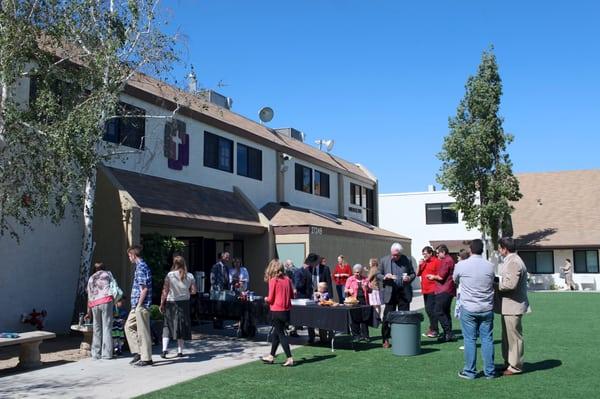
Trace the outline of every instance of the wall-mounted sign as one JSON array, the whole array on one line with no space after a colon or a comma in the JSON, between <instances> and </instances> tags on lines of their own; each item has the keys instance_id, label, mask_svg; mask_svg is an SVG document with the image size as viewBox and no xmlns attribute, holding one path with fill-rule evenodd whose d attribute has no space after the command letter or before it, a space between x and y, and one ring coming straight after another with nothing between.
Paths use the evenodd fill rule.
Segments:
<instances>
[{"instance_id":1,"label":"wall-mounted sign","mask_svg":"<svg viewBox=\"0 0 600 399\"><path fill-rule=\"evenodd\" d=\"M310 234L313 235L322 235L323 233L323 229L320 227L311 226L310 230Z\"/></svg>"},{"instance_id":2,"label":"wall-mounted sign","mask_svg":"<svg viewBox=\"0 0 600 399\"><path fill-rule=\"evenodd\" d=\"M166 122L164 134L164 154L168 161L168 168L176 170L182 170L184 166L189 166L189 136L186 132L186 124L181 121L173 119Z\"/></svg>"},{"instance_id":3,"label":"wall-mounted sign","mask_svg":"<svg viewBox=\"0 0 600 399\"><path fill-rule=\"evenodd\" d=\"M362 214L362 209L360 208L352 207L348 207L348 209L349 211L354 213L358 213Z\"/></svg>"}]
</instances>

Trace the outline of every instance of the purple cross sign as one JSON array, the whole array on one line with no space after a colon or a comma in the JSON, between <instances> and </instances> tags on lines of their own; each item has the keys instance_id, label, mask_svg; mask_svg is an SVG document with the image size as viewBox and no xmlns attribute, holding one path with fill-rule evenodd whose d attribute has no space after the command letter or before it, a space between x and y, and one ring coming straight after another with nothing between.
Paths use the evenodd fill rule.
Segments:
<instances>
[{"instance_id":1,"label":"purple cross sign","mask_svg":"<svg viewBox=\"0 0 600 399\"><path fill-rule=\"evenodd\" d=\"M183 122L178 120L166 121L164 135L164 154L168 161L168 168L176 170L182 170L184 166L189 166L189 136L186 132L186 124Z\"/></svg>"}]
</instances>

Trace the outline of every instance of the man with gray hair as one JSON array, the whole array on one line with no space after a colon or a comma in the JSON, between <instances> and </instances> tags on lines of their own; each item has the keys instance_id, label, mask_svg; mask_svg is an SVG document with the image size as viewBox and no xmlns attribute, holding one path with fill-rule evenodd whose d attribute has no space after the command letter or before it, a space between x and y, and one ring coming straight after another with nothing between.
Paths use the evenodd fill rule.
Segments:
<instances>
[{"instance_id":1,"label":"man with gray hair","mask_svg":"<svg viewBox=\"0 0 600 399\"><path fill-rule=\"evenodd\" d=\"M383 288L382 297L385 307L383 318L382 328L383 348L390 348L389 339L391 335L391 328L387 318L388 313L393 311L400 310L406 311L410 310L410 302L412 301L413 293L411 283L415 279L416 275L411 262L406 256L402 254L403 246L399 243L394 243L391 247L389 255L382 258L379 263L378 272L376 277Z\"/></svg>"}]
</instances>

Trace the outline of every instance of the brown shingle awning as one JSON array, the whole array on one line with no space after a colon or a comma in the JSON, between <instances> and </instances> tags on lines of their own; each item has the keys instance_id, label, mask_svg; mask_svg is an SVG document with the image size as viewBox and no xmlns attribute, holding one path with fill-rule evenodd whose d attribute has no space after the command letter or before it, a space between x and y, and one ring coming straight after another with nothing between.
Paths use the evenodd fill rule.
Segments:
<instances>
[{"instance_id":1,"label":"brown shingle awning","mask_svg":"<svg viewBox=\"0 0 600 399\"><path fill-rule=\"evenodd\" d=\"M355 220L337 217L319 212L314 212L307 209L291 206L283 206L277 203L269 203L261 209L262 213L270 220L276 234L308 233L310 227L315 227L325 229L329 232L336 233L341 235L366 236L373 238L410 240L410 238Z\"/></svg>"},{"instance_id":2,"label":"brown shingle awning","mask_svg":"<svg viewBox=\"0 0 600 399\"><path fill-rule=\"evenodd\" d=\"M148 224L179 228L198 229L214 231L223 231L236 233L259 234L263 233L268 229L260 221L258 213L239 195L235 193L128 171L112 168L106 168L107 172L113 175L125 191L129 193L137 203L141 210L142 216L142 224Z\"/></svg>"}]
</instances>

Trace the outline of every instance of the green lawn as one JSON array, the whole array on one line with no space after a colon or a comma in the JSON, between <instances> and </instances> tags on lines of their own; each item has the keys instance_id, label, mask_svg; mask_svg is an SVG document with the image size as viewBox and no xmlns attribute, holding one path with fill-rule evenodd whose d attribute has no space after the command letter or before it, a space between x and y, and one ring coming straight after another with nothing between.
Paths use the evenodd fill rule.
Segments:
<instances>
[{"instance_id":1,"label":"green lawn","mask_svg":"<svg viewBox=\"0 0 600 399\"><path fill-rule=\"evenodd\" d=\"M462 367L462 351L458 350L462 342L439 344L423 339L423 355L412 357L398 357L381 348L381 340L374 341L371 349L355 352L348 347L348 342L334 353L323 347L303 347L292 352L299 365L289 369L255 362L202 377L144 396L144 398L191 398L202 397L225 398L305 398L313 397L346 398L370 397L459 398L583 398L600 397L600 295L592 293L533 293L530 297L533 313L524 318L526 371L523 375L487 380L481 378L471 381L459 379L456 374ZM501 333L499 320L495 320L496 364L502 364L500 344ZM372 329L372 334L379 337L379 332ZM480 357L477 368L481 369Z\"/></svg>"}]
</instances>

